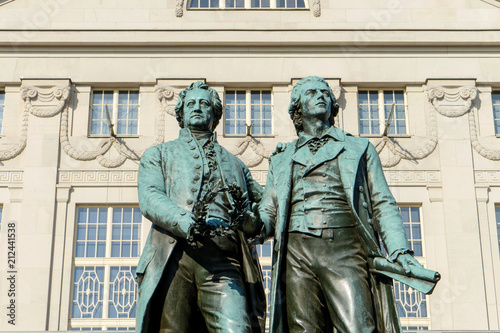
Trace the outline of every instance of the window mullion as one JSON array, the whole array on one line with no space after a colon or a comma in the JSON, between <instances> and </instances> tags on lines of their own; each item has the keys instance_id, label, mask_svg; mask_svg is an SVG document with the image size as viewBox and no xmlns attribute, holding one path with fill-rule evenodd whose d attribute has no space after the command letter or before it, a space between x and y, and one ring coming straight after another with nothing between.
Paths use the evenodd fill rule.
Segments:
<instances>
[{"instance_id":1,"label":"window mullion","mask_svg":"<svg viewBox=\"0 0 500 333\"><path fill-rule=\"evenodd\" d=\"M111 112L111 114L112 123L114 126L117 122L117 118L118 100L118 95L119 91L118 90L114 90L113 93L113 104ZM114 130L116 130L115 127Z\"/></svg>"},{"instance_id":2,"label":"window mullion","mask_svg":"<svg viewBox=\"0 0 500 333\"><path fill-rule=\"evenodd\" d=\"M379 135L384 133L385 128L385 117L384 98L384 91L382 90L378 90L378 97L379 117Z\"/></svg>"},{"instance_id":3,"label":"window mullion","mask_svg":"<svg viewBox=\"0 0 500 333\"><path fill-rule=\"evenodd\" d=\"M277 8L276 5L276 0L270 0L270 8Z\"/></svg>"},{"instance_id":4,"label":"window mullion","mask_svg":"<svg viewBox=\"0 0 500 333\"><path fill-rule=\"evenodd\" d=\"M227 0L220 0L219 3L219 8L221 9L225 9L225 1Z\"/></svg>"},{"instance_id":5,"label":"window mullion","mask_svg":"<svg viewBox=\"0 0 500 333\"><path fill-rule=\"evenodd\" d=\"M105 258L110 258L111 256L111 248L112 228L112 207L108 207L107 210L107 216L106 241L106 245Z\"/></svg>"},{"instance_id":6,"label":"window mullion","mask_svg":"<svg viewBox=\"0 0 500 333\"><path fill-rule=\"evenodd\" d=\"M244 8L247 9L251 8L251 4L250 1L252 0L244 0Z\"/></svg>"},{"instance_id":7,"label":"window mullion","mask_svg":"<svg viewBox=\"0 0 500 333\"><path fill-rule=\"evenodd\" d=\"M104 289L103 298L103 309L102 318L108 318L109 308L109 289L110 269L110 265L105 265L104 270L105 268L104 281L104 286L103 291Z\"/></svg>"},{"instance_id":8,"label":"window mullion","mask_svg":"<svg viewBox=\"0 0 500 333\"><path fill-rule=\"evenodd\" d=\"M246 108L245 113L246 121L246 125L249 126L251 125L251 90L246 90Z\"/></svg>"}]
</instances>

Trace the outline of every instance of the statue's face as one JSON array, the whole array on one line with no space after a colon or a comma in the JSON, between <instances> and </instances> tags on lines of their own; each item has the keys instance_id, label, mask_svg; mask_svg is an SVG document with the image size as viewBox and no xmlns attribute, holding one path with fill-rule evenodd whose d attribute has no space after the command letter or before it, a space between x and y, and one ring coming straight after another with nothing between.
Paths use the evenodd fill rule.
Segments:
<instances>
[{"instance_id":1,"label":"statue's face","mask_svg":"<svg viewBox=\"0 0 500 333\"><path fill-rule=\"evenodd\" d=\"M332 100L328 92L328 86L322 82L317 82L311 81L304 84L302 88L300 103L301 103L302 116L306 118L310 117L319 117L317 116L326 117L323 119L327 119L330 117L332 104Z\"/></svg>"},{"instance_id":2,"label":"statue's face","mask_svg":"<svg viewBox=\"0 0 500 333\"><path fill-rule=\"evenodd\" d=\"M207 131L212 131L212 128L214 120L214 114L212 104L212 99L209 91L202 89L195 89L187 92L184 102L184 124L187 128L196 130Z\"/></svg>"}]
</instances>

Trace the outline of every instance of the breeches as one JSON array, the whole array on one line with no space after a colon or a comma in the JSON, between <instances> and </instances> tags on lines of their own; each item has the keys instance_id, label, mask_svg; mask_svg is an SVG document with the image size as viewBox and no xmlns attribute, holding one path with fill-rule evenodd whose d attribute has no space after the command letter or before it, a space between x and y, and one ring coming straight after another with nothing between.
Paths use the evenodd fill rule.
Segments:
<instances>
[{"instance_id":1,"label":"breeches","mask_svg":"<svg viewBox=\"0 0 500 333\"><path fill-rule=\"evenodd\" d=\"M178 248L172 254L161 282L164 286L168 286L166 291L162 314L160 332L164 333L183 332L193 332L200 324L197 319L201 313L209 332L250 332L250 323L245 295L245 291L240 264L236 254L220 250L216 246L193 249L188 246L179 244Z\"/></svg>"},{"instance_id":2,"label":"breeches","mask_svg":"<svg viewBox=\"0 0 500 333\"><path fill-rule=\"evenodd\" d=\"M367 261L355 227L346 228L324 229L321 238L301 233L289 233L286 260L286 303L289 332L326 332L331 331L331 323L340 333L349 332L375 332L374 312L372 298L368 281Z\"/></svg>"}]
</instances>

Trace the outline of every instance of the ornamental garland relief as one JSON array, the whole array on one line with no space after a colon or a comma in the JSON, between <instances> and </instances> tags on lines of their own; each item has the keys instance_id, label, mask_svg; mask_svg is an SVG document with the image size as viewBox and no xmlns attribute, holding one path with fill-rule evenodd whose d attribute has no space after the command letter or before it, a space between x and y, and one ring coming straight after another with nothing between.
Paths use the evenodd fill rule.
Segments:
<instances>
[{"instance_id":1,"label":"ornamental garland relief","mask_svg":"<svg viewBox=\"0 0 500 333\"><path fill-rule=\"evenodd\" d=\"M20 91L21 98L24 102L24 107L21 128L21 135L18 142L11 147L0 151L0 161L9 160L19 155L25 148L27 144L27 136L29 116L30 113L38 117L47 118L55 116L61 112L68 102L71 90L71 86L65 86L42 85L38 86L23 86Z\"/></svg>"},{"instance_id":2,"label":"ornamental garland relief","mask_svg":"<svg viewBox=\"0 0 500 333\"><path fill-rule=\"evenodd\" d=\"M477 87L468 86L466 87L437 87L429 88L427 91L428 98L434 109L442 115L448 117L459 117L468 113L468 119L472 148L480 155L487 159L495 161L500 160L500 150L486 147L479 141L478 128L475 116L477 110L474 106L474 101L478 95Z\"/></svg>"},{"instance_id":3,"label":"ornamental garland relief","mask_svg":"<svg viewBox=\"0 0 500 333\"><path fill-rule=\"evenodd\" d=\"M474 87L435 87L427 89L427 93L428 99L436 110L442 115L448 117L459 117L470 111L473 100L477 97L477 89Z\"/></svg>"}]
</instances>

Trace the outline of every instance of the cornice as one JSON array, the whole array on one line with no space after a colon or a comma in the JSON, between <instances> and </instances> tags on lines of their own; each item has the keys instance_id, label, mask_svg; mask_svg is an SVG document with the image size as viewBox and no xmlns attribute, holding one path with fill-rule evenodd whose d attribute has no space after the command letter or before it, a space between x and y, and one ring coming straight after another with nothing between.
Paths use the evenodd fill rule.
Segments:
<instances>
[{"instance_id":1,"label":"cornice","mask_svg":"<svg viewBox=\"0 0 500 333\"><path fill-rule=\"evenodd\" d=\"M276 30L270 29L229 29L139 30L62 30L35 30L29 31L30 38L23 37L27 30L0 30L0 46L9 46L14 52L18 47L29 46L59 47L68 46L122 47L129 46L158 47L165 46L263 46L295 46L299 47L318 46L362 47L373 46L401 46L408 47L421 46L440 47L459 46L464 47L479 46L484 47L488 46L499 47L500 29L482 30L441 30L437 29L423 30L393 30L315 29ZM361 38L368 35L370 38Z\"/></svg>"}]
</instances>

